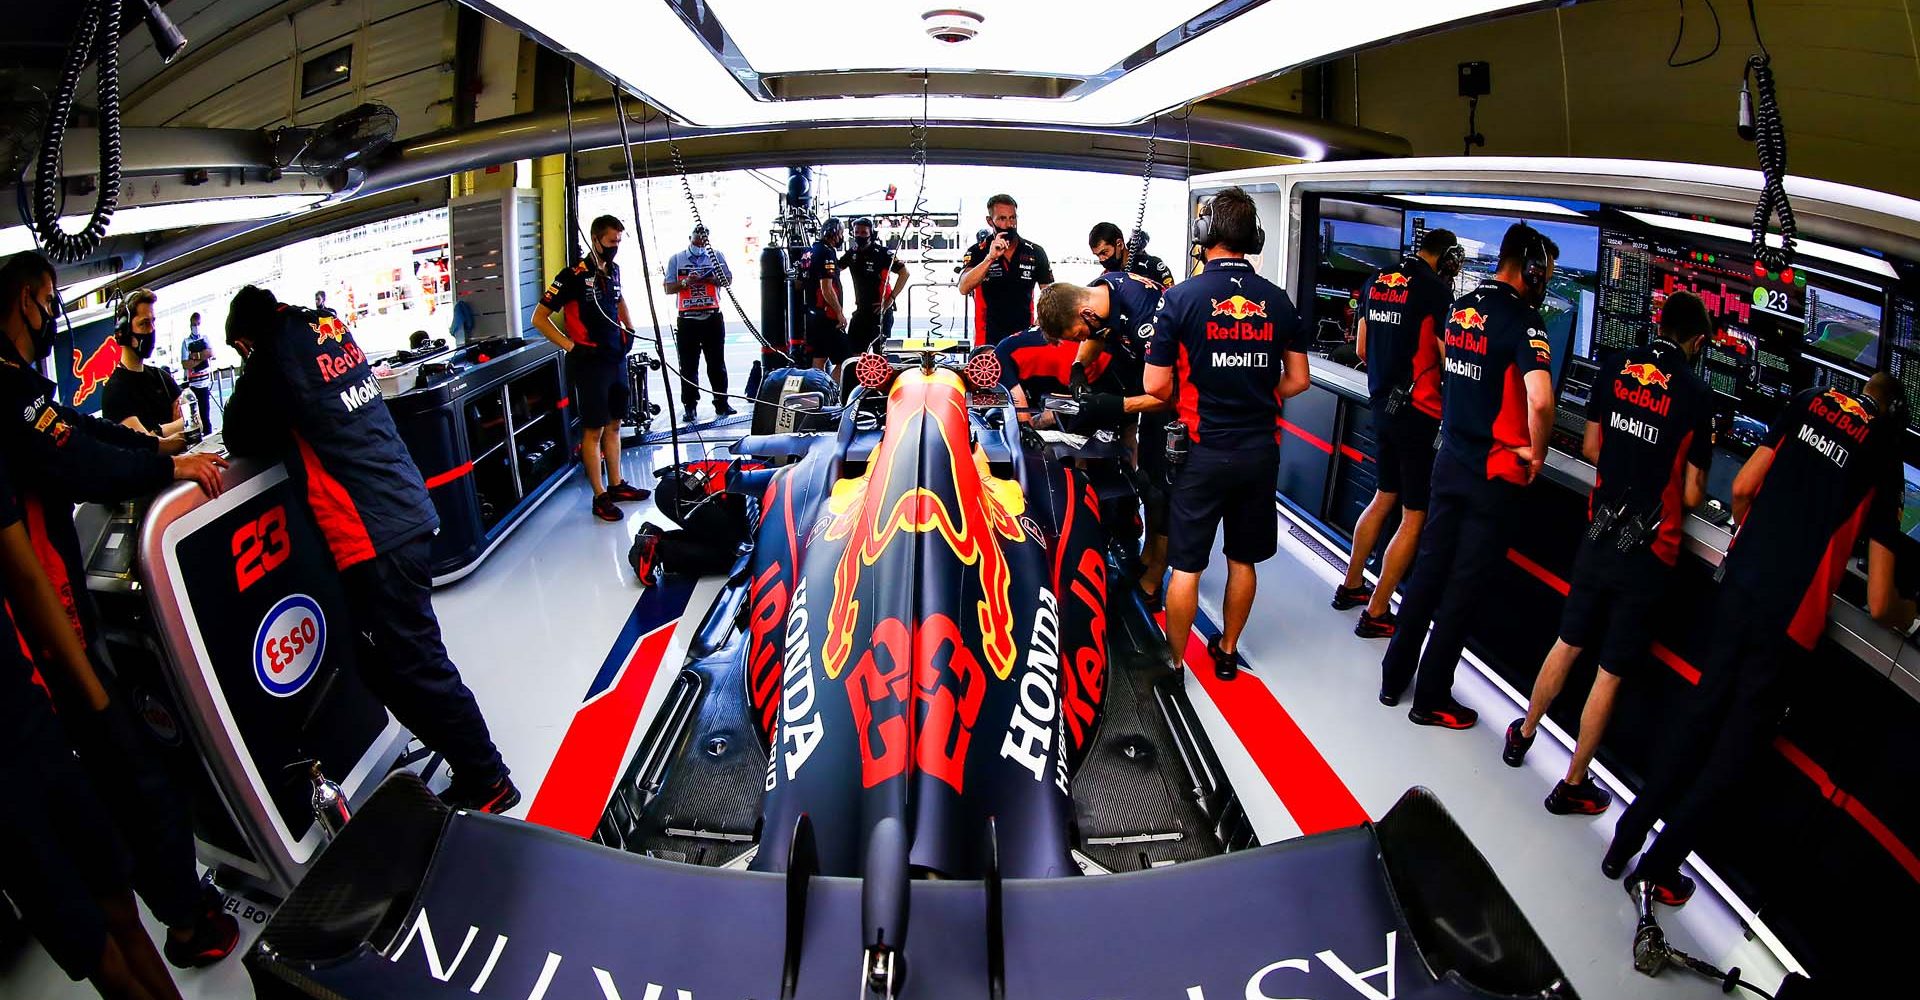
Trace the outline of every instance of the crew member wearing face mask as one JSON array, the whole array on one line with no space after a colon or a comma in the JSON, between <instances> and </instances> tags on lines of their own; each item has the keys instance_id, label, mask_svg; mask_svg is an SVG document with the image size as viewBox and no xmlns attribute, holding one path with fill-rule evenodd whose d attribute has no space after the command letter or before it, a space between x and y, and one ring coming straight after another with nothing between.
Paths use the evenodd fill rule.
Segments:
<instances>
[{"instance_id":1,"label":"crew member wearing face mask","mask_svg":"<svg viewBox=\"0 0 1920 1000\"><path fill-rule=\"evenodd\" d=\"M1515 223L1502 237L1496 274L1453 303L1444 334L1441 443L1433 468L1430 510L1395 630L1383 661L1379 701L1393 707L1418 675L1408 719L1416 724L1461 730L1473 727L1478 715L1452 697L1452 681L1473 615L1484 598L1489 572L1505 558L1508 532L1523 489L1534 481L1544 464L1554 416L1550 347L1541 308L1560 248L1551 240L1525 223Z\"/></svg>"},{"instance_id":2,"label":"crew member wearing face mask","mask_svg":"<svg viewBox=\"0 0 1920 1000\"><path fill-rule=\"evenodd\" d=\"M1120 272L1138 275L1157 284L1164 290L1174 285L1174 276L1169 266L1161 259L1145 252L1148 236L1144 231L1137 231L1131 246L1116 224L1103 222L1094 226L1089 235L1089 248L1105 272Z\"/></svg>"},{"instance_id":3,"label":"crew member wearing face mask","mask_svg":"<svg viewBox=\"0 0 1920 1000\"><path fill-rule=\"evenodd\" d=\"M144 364L155 349L155 293L143 287L130 295L115 336L121 347L120 365L102 390L101 413L108 420L160 437L180 433L185 425L179 401L181 390L168 369Z\"/></svg>"},{"instance_id":4,"label":"crew member wearing face mask","mask_svg":"<svg viewBox=\"0 0 1920 1000\"><path fill-rule=\"evenodd\" d=\"M907 266L893 251L875 238L874 224L871 218L861 217L852 222L852 246L840 261L840 268L851 277L855 302L848 329L848 350L853 354L875 349L878 344L891 336L895 301L905 289L909 275Z\"/></svg>"},{"instance_id":5,"label":"crew member wearing face mask","mask_svg":"<svg viewBox=\"0 0 1920 1000\"><path fill-rule=\"evenodd\" d=\"M187 444L179 435L160 438L85 415L53 400L57 385L35 370L53 350L55 330L55 270L45 257L30 251L14 255L0 269L0 455L12 476L15 495L47 578L64 605L68 620L90 657L97 657L97 618L84 581L85 565L73 519L74 502L117 503L149 496L176 480L198 482L209 495L219 495L224 460L209 454L181 455ZM170 929L164 949L169 961L180 967L205 965L227 956L238 943L238 925L220 909L219 896L202 890L185 803L158 763L163 758L150 733L127 712L125 699L109 685L107 707L79 695L79 685L55 684L53 694L69 738L134 858L133 886L154 916ZM98 680L112 677L94 660Z\"/></svg>"},{"instance_id":6,"label":"crew member wearing face mask","mask_svg":"<svg viewBox=\"0 0 1920 1000\"><path fill-rule=\"evenodd\" d=\"M1034 319L1033 305L1036 287L1053 284L1054 279L1047 254L1039 245L1021 238L1017 231L1017 202L1008 194L997 194L988 199L988 223L994 232L989 239L982 239L964 253L958 288L961 294L973 297L975 344L995 345L1004 337L1029 329Z\"/></svg>"},{"instance_id":7,"label":"crew member wearing face mask","mask_svg":"<svg viewBox=\"0 0 1920 1000\"><path fill-rule=\"evenodd\" d=\"M689 247L673 256L668 263L663 289L676 296L677 320L675 327L677 354L685 421L692 424L697 418L697 407L700 391L697 383L699 363L704 356L717 417L732 416L735 412L727 399L728 375L724 353L725 323L719 305L719 289L730 286L733 277L724 256L710 245L710 232L703 224L692 230Z\"/></svg>"},{"instance_id":8,"label":"crew member wearing face mask","mask_svg":"<svg viewBox=\"0 0 1920 1000\"><path fill-rule=\"evenodd\" d=\"M531 318L534 328L567 353L566 364L572 403L584 426L580 452L593 497L589 508L594 516L609 523L624 520L616 503L643 501L650 493L624 482L621 469L620 425L628 413L630 395L625 362L633 340L631 319L620 286L620 270L614 262L625 227L614 215L597 217L590 226L591 252L577 264L557 274L542 296Z\"/></svg>"}]
</instances>

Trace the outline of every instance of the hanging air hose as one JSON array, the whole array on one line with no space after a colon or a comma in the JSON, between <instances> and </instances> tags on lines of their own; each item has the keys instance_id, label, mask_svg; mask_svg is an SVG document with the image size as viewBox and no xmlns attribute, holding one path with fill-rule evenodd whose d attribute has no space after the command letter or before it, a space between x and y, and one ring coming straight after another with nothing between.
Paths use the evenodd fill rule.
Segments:
<instances>
[{"instance_id":1,"label":"hanging air hose","mask_svg":"<svg viewBox=\"0 0 1920 1000\"><path fill-rule=\"evenodd\" d=\"M1157 126L1159 114L1155 114L1151 120L1141 189L1135 223L1128 238L1126 260L1130 267L1144 248L1144 225L1157 149Z\"/></svg>"},{"instance_id":2,"label":"hanging air hose","mask_svg":"<svg viewBox=\"0 0 1920 1000\"><path fill-rule=\"evenodd\" d=\"M1747 60L1742 90L1743 108L1750 84L1753 95L1752 137L1763 177L1763 183L1752 223L1753 257L1771 270L1783 270L1791 265L1795 251L1796 224L1784 185L1787 174L1787 148L1785 131L1780 115L1769 56L1763 51ZM1782 246L1770 247L1765 240L1770 217L1777 217Z\"/></svg>"},{"instance_id":3,"label":"hanging air hose","mask_svg":"<svg viewBox=\"0 0 1920 1000\"><path fill-rule=\"evenodd\" d=\"M929 329L925 339L930 342L938 339L943 328L943 322L938 295L932 293L935 275L929 252L932 236L931 220L925 200L930 126L929 103L929 76L923 72L923 100L922 115L911 123L910 132L911 158L918 174L916 194L911 209L910 227L914 235L926 283L930 290L928 297Z\"/></svg>"},{"instance_id":4,"label":"hanging air hose","mask_svg":"<svg viewBox=\"0 0 1920 1000\"><path fill-rule=\"evenodd\" d=\"M647 289L647 304L652 323L657 357L661 360L663 388L665 392L671 444L675 467L682 463L678 421L672 405L674 395L672 382L665 377L667 367L664 337L653 292L653 279L644 231L637 234L642 266L641 272ZM628 173L629 189L636 230L641 220L637 180L635 173L622 87L616 81L612 86L616 112L619 120L623 152Z\"/></svg>"},{"instance_id":5,"label":"hanging air hose","mask_svg":"<svg viewBox=\"0 0 1920 1000\"><path fill-rule=\"evenodd\" d=\"M120 31L120 0L93 0L81 15L51 107L39 152L31 222L45 251L58 262L79 261L97 249L105 235L118 201L121 179L120 92L118 70ZM97 63L98 138L101 170L92 215L86 227L77 233L67 233L58 226L63 206L62 179L62 151L81 77L90 58Z\"/></svg>"}]
</instances>

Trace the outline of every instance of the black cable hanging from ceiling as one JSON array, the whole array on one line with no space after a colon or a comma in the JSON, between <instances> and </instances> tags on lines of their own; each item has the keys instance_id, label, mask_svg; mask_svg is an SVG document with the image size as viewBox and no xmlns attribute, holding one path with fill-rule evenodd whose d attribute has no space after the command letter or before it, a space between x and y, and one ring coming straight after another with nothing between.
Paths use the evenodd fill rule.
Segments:
<instances>
[{"instance_id":1,"label":"black cable hanging from ceiling","mask_svg":"<svg viewBox=\"0 0 1920 1000\"><path fill-rule=\"evenodd\" d=\"M54 97L37 159L31 222L40 243L53 260L68 262L81 260L96 250L106 234L119 197L122 169L120 101L118 62L120 38L120 0L93 0L82 13ZM62 181L62 152L82 74L90 58L97 63L96 82L100 176L95 192L95 203L87 225L77 233L67 233L58 225L64 204Z\"/></svg>"}]
</instances>

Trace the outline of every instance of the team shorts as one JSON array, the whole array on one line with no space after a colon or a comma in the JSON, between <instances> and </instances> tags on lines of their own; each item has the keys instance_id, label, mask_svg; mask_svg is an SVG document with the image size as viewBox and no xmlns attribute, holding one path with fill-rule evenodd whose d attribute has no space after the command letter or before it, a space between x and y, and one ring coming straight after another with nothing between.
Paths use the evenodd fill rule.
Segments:
<instances>
[{"instance_id":1,"label":"team shorts","mask_svg":"<svg viewBox=\"0 0 1920 1000\"><path fill-rule=\"evenodd\" d=\"M114 823L73 754L41 691L23 681L0 693L0 699L38 699L27 713L9 712L10 724L24 714L26 719L0 738L0 786L7 790L7 806L0 810L0 888L20 911L26 925L58 965L75 982L94 975L108 936L106 917L98 900L124 895L130 887L131 859L116 833Z\"/></svg>"},{"instance_id":2,"label":"team shorts","mask_svg":"<svg viewBox=\"0 0 1920 1000\"><path fill-rule=\"evenodd\" d=\"M584 348L577 348L567 354L566 362L573 406L585 428L600 428L621 422L628 417L631 394L624 357L612 357Z\"/></svg>"},{"instance_id":3,"label":"team shorts","mask_svg":"<svg viewBox=\"0 0 1920 1000\"><path fill-rule=\"evenodd\" d=\"M1625 678L1643 670L1652 641L1652 620L1663 598L1668 568L1646 549L1623 555L1615 550L1613 537L1583 542L1577 555L1558 635L1568 644L1597 654L1599 666L1617 677Z\"/></svg>"},{"instance_id":4,"label":"team shorts","mask_svg":"<svg viewBox=\"0 0 1920 1000\"><path fill-rule=\"evenodd\" d=\"M1387 416L1379 403L1373 406L1375 430L1379 453L1377 487L1380 492L1397 495L1402 506L1408 511L1425 512L1431 496L1433 468L1436 454L1435 443L1440 422L1406 405L1397 415Z\"/></svg>"},{"instance_id":5,"label":"team shorts","mask_svg":"<svg viewBox=\"0 0 1920 1000\"><path fill-rule=\"evenodd\" d=\"M1198 572L1206 568L1217 529L1224 529L1223 552L1230 561L1252 564L1274 556L1278 541L1278 516L1275 506L1279 454L1277 443L1240 449L1218 450L1196 445L1191 448L1187 461L1176 473L1168 507L1168 566L1177 571Z\"/></svg>"}]
</instances>

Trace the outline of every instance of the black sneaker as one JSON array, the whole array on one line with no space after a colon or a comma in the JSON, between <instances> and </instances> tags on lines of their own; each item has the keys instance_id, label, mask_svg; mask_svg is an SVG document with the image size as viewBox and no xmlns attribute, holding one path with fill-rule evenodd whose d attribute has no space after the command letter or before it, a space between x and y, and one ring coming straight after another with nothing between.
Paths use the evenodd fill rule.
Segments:
<instances>
[{"instance_id":1,"label":"black sneaker","mask_svg":"<svg viewBox=\"0 0 1920 1000\"><path fill-rule=\"evenodd\" d=\"M1643 885L1650 891L1655 902L1672 907L1680 907L1688 902L1697 888L1695 881L1690 877L1677 871L1666 876L1655 878L1637 868L1626 880L1627 891L1631 894L1636 891L1636 887Z\"/></svg>"},{"instance_id":2,"label":"black sneaker","mask_svg":"<svg viewBox=\"0 0 1920 1000\"><path fill-rule=\"evenodd\" d=\"M219 893L209 886L204 889L204 900L201 912L196 914L190 937L184 941L177 940L169 933L165 938L163 952L168 962L178 969L204 968L223 960L235 950L239 941L240 932L237 920L224 911Z\"/></svg>"},{"instance_id":3,"label":"black sneaker","mask_svg":"<svg viewBox=\"0 0 1920 1000\"><path fill-rule=\"evenodd\" d=\"M652 494L648 490L636 487L623 481L609 486L604 495L610 498L617 503L645 501Z\"/></svg>"},{"instance_id":4,"label":"black sneaker","mask_svg":"<svg viewBox=\"0 0 1920 1000\"><path fill-rule=\"evenodd\" d=\"M439 797L450 808L495 814L505 813L519 803L522 795L509 778L503 777L491 785L478 789L465 789L457 779Z\"/></svg>"},{"instance_id":5,"label":"black sneaker","mask_svg":"<svg viewBox=\"0 0 1920 1000\"><path fill-rule=\"evenodd\" d=\"M1601 868L1603 875L1609 879L1619 879L1629 863L1639 851L1644 839L1630 842L1622 837L1616 832L1615 838L1610 844L1603 857Z\"/></svg>"},{"instance_id":6,"label":"black sneaker","mask_svg":"<svg viewBox=\"0 0 1920 1000\"><path fill-rule=\"evenodd\" d=\"M1512 768L1519 768L1523 766L1525 757L1534 741L1534 737L1521 735L1525 718L1514 720L1506 730L1502 761Z\"/></svg>"},{"instance_id":7,"label":"black sneaker","mask_svg":"<svg viewBox=\"0 0 1920 1000\"><path fill-rule=\"evenodd\" d=\"M1163 612L1165 608L1165 588L1164 583L1161 588L1151 593L1141 590L1140 597L1146 611L1150 616Z\"/></svg>"},{"instance_id":8,"label":"black sneaker","mask_svg":"<svg viewBox=\"0 0 1920 1000\"><path fill-rule=\"evenodd\" d=\"M1551 813L1558 815L1579 815L1590 816L1605 813L1611 802L1611 795L1589 776L1579 784L1569 784L1563 780L1557 784L1544 801L1545 808Z\"/></svg>"},{"instance_id":9,"label":"black sneaker","mask_svg":"<svg viewBox=\"0 0 1920 1000\"><path fill-rule=\"evenodd\" d=\"M1430 709L1412 708L1408 715L1409 720L1419 725L1436 727L1454 730L1464 730L1472 728L1477 723L1477 711L1452 701Z\"/></svg>"},{"instance_id":10,"label":"black sneaker","mask_svg":"<svg viewBox=\"0 0 1920 1000\"><path fill-rule=\"evenodd\" d=\"M609 522L618 522L623 520L624 516L616 505L615 499L608 493L603 493L594 497L591 506L592 514L601 520Z\"/></svg>"},{"instance_id":11,"label":"black sneaker","mask_svg":"<svg viewBox=\"0 0 1920 1000\"><path fill-rule=\"evenodd\" d=\"M1350 588L1343 585L1336 586L1331 604L1332 609L1344 611L1367 603L1373 594L1373 589L1364 583L1357 587Z\"/></svg>"},{"instance_id":12,"label":"black sneaker","mask_svg":"<svg viewBox=\"0 0 1920 1000\"><path fill-rule=\"evenodd\" d=\"M1378 699L1381 704L1388 707L1397 707L1400 700L1400 695L1382 688L1378 694Z\"/></svg>"},{"instance_id":13,"label":"black sneaker","mask_svg":"<svg viewBox=\"0 0 1920 1000\"><path fill-rule=\"evenodd\" d=\"M692 424L698 422L697 408L686 408L682 415L682 423L687 424Z\"/></svg>"},{"instance_id":14,"label":"black sneaker","mask_svg":"<svg viewBox=\"0 0 1920 1000\"><path fill-rule=\"evenodd\" d=\"M1397 630L1397 616L1391 610L1376 617L1363 610L1354 629L1354 635L1363 638L1392 638Z\"/></svg>"},{"instance_id":15,"label":"black sneaker","mask_svg":"<svg viewBox=\"0 0 1920 1000\"><path fill-rule=\"evenodd\" d=\"M735 416L738 412L730 405L723 402L716 402L715 407L716 416L720 418L725 418Z\"/></svg>"},{"instance_id":16,"label":"black sneaker","mask_svg":"<svg viewBox=\"0 0 1920 1000\"><path fill-rule=\"evenodd\" d=\"M1222 681L1232 681L1237 677L1240 661L1237 651L1229 654L1220 647L1220 639L1216 637L1208 641L1207 650L1213 662L1216 678Z\"/></svg>"}]
</instances>

